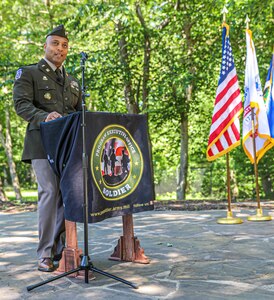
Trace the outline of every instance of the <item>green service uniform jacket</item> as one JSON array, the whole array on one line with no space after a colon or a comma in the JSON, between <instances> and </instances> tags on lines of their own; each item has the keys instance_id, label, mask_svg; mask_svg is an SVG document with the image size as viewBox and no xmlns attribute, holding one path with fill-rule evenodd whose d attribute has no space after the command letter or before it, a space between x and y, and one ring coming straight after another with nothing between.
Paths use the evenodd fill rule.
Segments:
<instances>
[{"instance_id":1,"label":"green service uniform jacket","mask_svg":"<svg viewBox=\"0 0 274 300\"><path fill-rule=\"evenodd\" d=\"M81 90L78 81L64 71L64 82L58 78L56 74L45 61L42 59L39 63L21 68L17 71L13 91L14 106L17 114L29 123L27 126L22 157L22 161L30 163L32 159L45 159L47 158L43 147L40 132L40 123L44 121L49 113L55 111L65 116L76 111L80 111L82 106L81 95Z\"/></svg>"}]
</instances>

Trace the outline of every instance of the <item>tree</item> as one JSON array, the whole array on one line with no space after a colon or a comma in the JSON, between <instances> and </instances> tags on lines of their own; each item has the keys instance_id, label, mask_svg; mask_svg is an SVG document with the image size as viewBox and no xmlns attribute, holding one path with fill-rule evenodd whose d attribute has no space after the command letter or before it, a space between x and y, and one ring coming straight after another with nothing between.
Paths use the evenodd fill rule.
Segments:
<instances>
[{"instance_id":1,"label":"tree","mask_svg":"<svg viewBox=\"0 0 274 300\"><path fill-rule=\"evenodd\" d=\"M10 118L9 111L10 110L6 109L6 135L5 133L6 138L4 138L3 129L2 131L2 126L0 123L0 139L1 143L5 150L7 158L8 158L8 163L11 177L14 190L16 198L16 200L22 201L22 197L20 189L20 185L16 170L15 165L13 158L12 148L12 144L10 132Z\"/></svg>"},{"instance_id":2,"label":"tree","mask_svg":"<svg viewBox=\"0 0 274 300\"><path fill-rule=\"evenodd\" d=\"M147 113L149 118L149 128L152 144L155 183L164 182L166 177L172 177L175 183L176 170L178 170L177 198L182 199L193 193L196 179L193 170L201 170L201 193L205 196L225 197L222 171L226 163L221 159L215 162L207 162L205 155L221 59L221 30L223 1L149 0L144 1L124 0L102 1L98 0L68 1L47 0L43 1L6 0L1 2L0 55L0 118L4 133L6 133L5 98L4 87L11 91L16 69L23 65L37 62L43 54L43 41L49 29L63 22L69 34L71 47L66 63L66 69L80 78L81 73L79 52L84 51L90 55L86 63L86 85L91 98L87 100L87 108L94 111L127 112ZM261 74L261 81L264 82L272 51L273 4L268 2L260 2L253 0L228 0L227 5L228 10L227 21L230 26L230 36L240 87L243 87L244 77L245 42L244 30L246 14L249 16ZM231 164L234 168L234 182L239 191L239 197L250 197L252 190L253 169L240 146L231 152ZM21 122L9 104L13 160L19 161L23 144L24 126L19 126ZM273 171L271 167L274 159L271 150L259 164L260 181L263 187L262 194L271 197ZM16 168L20 180L24 186L32 184L29 165L17 163ZM7 154L2 146L0 153L4 167L3 174L9 170Z\"/></svg>"},{"instance_id":3,"label":"tree","mask_svg":"<svg viewBox=\"0 0 274 300\"><path fill-rule=\"evenodd\" d=\"M3 185L1 177L0 178L0 202L3 202L8 200L5 194L5 192L3 188Z\"/></svg>"}]
</instances>

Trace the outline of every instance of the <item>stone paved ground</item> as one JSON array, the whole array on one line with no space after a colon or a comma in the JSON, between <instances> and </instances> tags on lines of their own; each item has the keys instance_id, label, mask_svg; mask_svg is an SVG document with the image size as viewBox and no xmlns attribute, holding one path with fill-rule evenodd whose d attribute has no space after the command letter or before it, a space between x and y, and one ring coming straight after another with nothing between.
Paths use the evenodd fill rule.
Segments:
<instances>
[{"instance_id":1,"label":"stone paved ground","mask_svg":"<svg viewBox=\"0 0 274 300\"><path fill-rule=\"evenodd\" d=\"M0 299L58 299L62 300L95 299L129 300L134 299L211 299L274 299L274 221L260 222L251 222L246 220L247 216L256 214L255 209L235 208L234 216L241 217L245 223L238 225L221 225L216 223L217 218L226 216L226 210L191 211L157 211L134 214L134 221L135 234L139 239L146 255L152 260L149 265L109 261L108 257L112 252L122 231L122 224L121 217L109 219L99 223L89 225L89 250L94 266L138 284L139 288L135 289L102 275L95 274L96 279L86 284L83 279L66 277L28 292L25 287L46 279L52 275L37 271L35 252L37 241L36 212L0 213ZM83 249L83 226L78 223L78 232L79 246ZM268 208L263 212L274 217L274 209Z\"/></svg>"}]
</instances>

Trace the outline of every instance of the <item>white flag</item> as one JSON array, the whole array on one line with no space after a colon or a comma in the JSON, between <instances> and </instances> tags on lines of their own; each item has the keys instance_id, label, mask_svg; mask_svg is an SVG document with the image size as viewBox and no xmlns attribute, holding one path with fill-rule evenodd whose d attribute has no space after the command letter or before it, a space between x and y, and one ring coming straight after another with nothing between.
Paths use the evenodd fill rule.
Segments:
<instances>
[{"instance_id":1,"label":"white flag","mask_svg":"<svg viewBox=\"0 0 274 300\"><path fill-rule=\"evenodd\" d=\"M255 49L254 44L252 40L252 31L248 29L246 31L246 38L247 54L246 58L245 81L245 100L244 105L243 128L243 147L246 154L248 156L252 163L254 163L254 158L252 130L252 123L251 108L254 108L254 124L255 134L256 156L258 162L269 148L270 133L265 104L264 105L263 94L259 74Z\"/></svg>"}]
</instances>

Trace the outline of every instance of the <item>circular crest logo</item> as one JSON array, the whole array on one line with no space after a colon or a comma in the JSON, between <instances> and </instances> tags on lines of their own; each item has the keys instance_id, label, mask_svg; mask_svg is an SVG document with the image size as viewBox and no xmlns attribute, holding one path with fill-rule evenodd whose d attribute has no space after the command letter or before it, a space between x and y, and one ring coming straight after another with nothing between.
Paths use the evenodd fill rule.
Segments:
<instances>
[{"instance_id":1,"label":"circular crest logo","mask_svg":"<svg viewBox=\"0 0 274 300\"><path fill-rule=\"evenodd\" d=\"M143 172L143 158L139 147L130 134L123 126L113 124L104 128L97 137L93 146L91 156L91 166L92 176L103 198L107 200L113 201L121 199L131 194L137 188Z\"/></svg>"}]
</instances>

